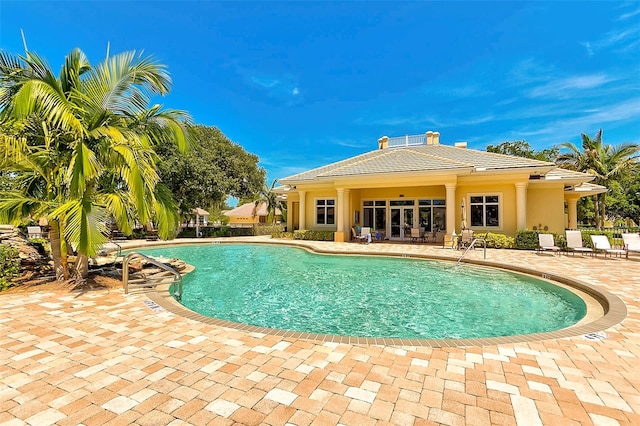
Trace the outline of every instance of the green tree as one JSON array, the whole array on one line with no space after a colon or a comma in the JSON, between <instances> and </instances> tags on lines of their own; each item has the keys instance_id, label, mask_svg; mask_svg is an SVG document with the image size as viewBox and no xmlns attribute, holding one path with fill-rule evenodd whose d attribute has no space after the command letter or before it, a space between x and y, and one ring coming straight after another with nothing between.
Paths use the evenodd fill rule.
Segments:
<instances>
[{"instance_id":1,"label":"green tree","mask_svg":"<svg viewBox=\"0 0 640 426\"><path fill-rule=\"evenodd\" d=\"M498 145L488 145L485 151L496 153L533 159L544 161L553 162L559 153L559 148L555 146L551 148L547 148L540 151L536 151L524 140L519 141L506 141Z\"/></svg>"},{"instance_id":2,"label":"green tree","mask_svg":"<svg viewBox=\"0 0 640 426\"><path fill-rule=\"evenodd\" d=\"M268 216L267 220L273 225L275 222L276 210L280 209L283 220L286 222L287 207L286 202L281 199L277 193L273 192L273 190L277 182L275 178L270 186L264 183L259 193L254 200L254 216L257 208L263 203L265 202Z\"/></svg>"},{"instance_id":3,"label":"green tree","mask_svg":"<svg viewBox=\"0 0 640 426\"><path fill-rule=\"evenodd\" d=\"M561 143L560 147L569 151L560 154L557 159L557 163L562 167L595 175L594 183L610 188L613 184L621 179L632 170L636 163L639 151L640 145L632 143L623 143L615 146L602 144L602 128L593 138L583 132L582 136L582 150L570 142ZM604 225L606 214L606 192L594 196L596 228L601 229Z\"/></svg>"},{"instance_id":4,"label":"green tree","mask_svg":"<svg viewBox=\"0 0 640 426\"><path fill-rule=\"evenodd\" d=\"M186 125L190 120L188 114L174 110L162 110L160 105L149 106L151 96L168 94L171 83L166 67L132 51L108 57L93 67L81 50L75 48L67 56L59 75L55 76L47 62L34 53L28 51L23 57L0 53L0 125L3 129L12 128L17 138L5 138L16 143L5 144L3 169L11 173L15 172L31 185L20 191L3 192L0 196L0 213L15 222L27 216L47 215L52 230L51 241L54 260L65 253L59 249L65 245L56 238L56 231L78 251L77 270L82 277L87 275L88 257L94 256L107 238L107 221L113 217L122 231L130 233L136 220L144 224L153 217L163 238L169 238L177 226L177 209L169 191L160 183L156 169L157 155L153 149L155 145L171 141L186 151L190 137Z\"/></svg>"},{"instance_id":5,"label":"green tree","mask_svg":"<svg viewBox=\"0 0 640 426\"><path fill-rule=\"evenodd\" d=\"M197 125L190 128L194 138L190 150L186 153L180 152L174 144L164 143L155 148L160 159L158 167L161 180L171 191L183 214L187 215L196 207L209 208L213 213L221 208L229 196L237 198L251 198L260 191L265 178L265 172L258 164L258 157L245 151L241 146L233 142L215 127Z\"/></svg>"}]
</instances>

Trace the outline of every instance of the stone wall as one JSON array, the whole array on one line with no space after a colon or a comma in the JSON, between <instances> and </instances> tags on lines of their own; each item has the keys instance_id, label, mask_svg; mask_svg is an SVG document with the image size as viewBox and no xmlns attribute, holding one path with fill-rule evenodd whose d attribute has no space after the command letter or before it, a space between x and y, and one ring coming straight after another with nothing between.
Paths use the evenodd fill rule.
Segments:
<instances>
[{"instance_id":1,"label":"stone wall","mask_svg":"<svg viewBox=\"0 0 640 426\"><path fill-rule=\"evenodd\" d=\"M53 270L53 264L50 258L40 251L37 246L28 241L18 229L12 226L4 225L0 225L0 244L6 245L14 248L18 250L21 265L20 274L14 281L20 281L34 277L40 277L52 274Z\"/></svg>"}]
</instances>

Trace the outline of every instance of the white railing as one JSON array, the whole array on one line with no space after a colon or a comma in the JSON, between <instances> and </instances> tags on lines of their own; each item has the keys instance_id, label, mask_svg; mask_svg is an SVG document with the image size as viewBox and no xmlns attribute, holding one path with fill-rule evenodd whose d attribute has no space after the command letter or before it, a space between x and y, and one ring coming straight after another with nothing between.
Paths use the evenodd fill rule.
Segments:
<instances>
[{"instance_id":1,"label":"white railing","mask_svg":"<svg viewBox=\"0 0 640 426\"><path fill-rule=\"evenodd\" d=\"M388 148L395 147L420 145L426 144L426 138L424 134L419 135L409 135L389 138L388 143Z\"/></svg>"}]
</instances>

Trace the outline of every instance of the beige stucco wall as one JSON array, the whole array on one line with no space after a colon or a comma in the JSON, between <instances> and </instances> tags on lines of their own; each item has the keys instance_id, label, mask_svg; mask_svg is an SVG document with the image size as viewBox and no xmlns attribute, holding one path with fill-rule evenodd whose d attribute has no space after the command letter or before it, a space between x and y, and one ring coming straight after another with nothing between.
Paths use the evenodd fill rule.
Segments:
<instances>
[{"instance_id":1,"label":"beige stucco wall","mask_svg":"<svg viewBox=\"0 0 640 426\"><path fill-rule=\"evenodd\" d=\"M500 199L500 227L471 227L478 232L493 232L514 236L517 230L516 182L529 183L520 175L503 175L495 180L483 179L460 179L457 184L454 204L455 212L455 230L458 234L461 229L462 204L463 198L467 211L467 224L471 225L470 210L470 197L474 195L498 195ZM562 233L565 227L564 200L563 185L559 183L542 187L529 184L526 190L526 228L531 230L535 226L547 226L550 232ZM362 221L362 200L441 199L446 199L446 190L443 184L420 186L402 186L387 188L371 188L349 189L349 203L346 214L345 231L354 225L354 211L359 211ZM317 199L333 198L340 203L336 189L332 187L305 188L306 211L305 216L305 228L311 230L326 230L337 231L337 225L315 225L315 203ZM336 203L336 216L339 209Z\"/></svg>"},{"instance_id":2,"label":"beige stucco wall","mask_svg":"<svg viewBox=\"0 0 640 426\"><path fill-rule=\"evenodd\" d=\"M548 232L563 233L565 228L564 197L564 188L560 185L556 187L544 188L529 188L527 195L527 228L531 230L535 227L548 227Z\"/></svg>"}]
</instances>

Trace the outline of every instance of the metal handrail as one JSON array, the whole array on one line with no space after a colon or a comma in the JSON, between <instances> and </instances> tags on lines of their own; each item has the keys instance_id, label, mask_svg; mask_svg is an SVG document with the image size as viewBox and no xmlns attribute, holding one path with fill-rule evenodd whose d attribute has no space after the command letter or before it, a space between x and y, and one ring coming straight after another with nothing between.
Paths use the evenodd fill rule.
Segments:
<instances>
[{"instance_id":1,"label":"metal handrail","mask_svg":"<svg viewBox=\"0 0 640 426\"><path fill-rule=\"evenodd\" d=\"M173 295L176 300L180 301L182 293L182 275L171 267L157 260L138 252L130 252L123 258L123 289L125 294L128 294L129 268L129 262L134 257L140 258L174 275L174 283L179 285Z\"/></svg>"},{"instance_id":2,"label":"metal handrail","mask_svg":"<svg viewBox=\"0 0 640 426\"><path fill-rule=\"evenodd\" d=\"M474 237L469 245L464 252L457 261L456 264L459 264L468 252L468 251L472 249L477 241L482 241L484 246L484 258L486 261L486 239L482 238L478 238Z\"/></svg>"},{"instance_id":3,"label":"metal handrail","mask_svg":"<svg viewBox=\"0 0 640 426\"><path fill-rule=\"evenodd\" d=\"M109 240L108 243L110 244L114 244L117 248L117 255L118 257L121 256L122 249L121 245L120 245L116 242L112 240Z\"/></svg>"}]
</instances>

